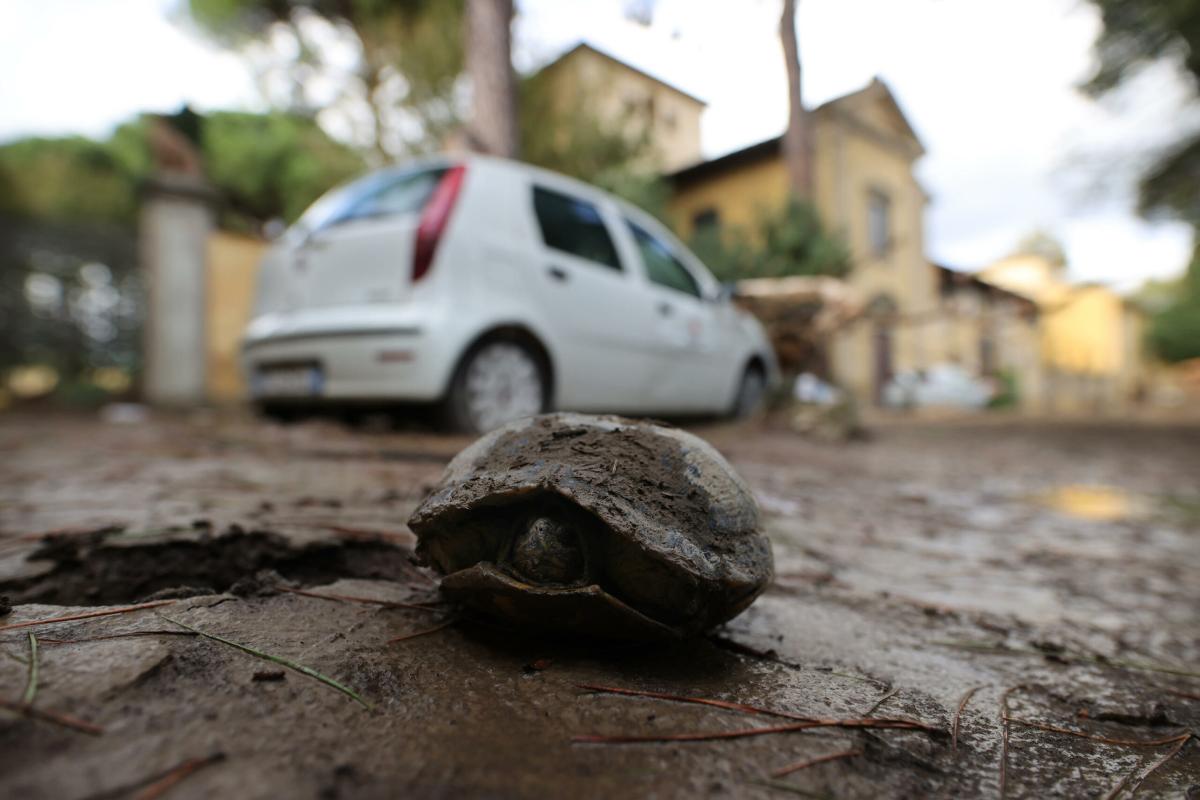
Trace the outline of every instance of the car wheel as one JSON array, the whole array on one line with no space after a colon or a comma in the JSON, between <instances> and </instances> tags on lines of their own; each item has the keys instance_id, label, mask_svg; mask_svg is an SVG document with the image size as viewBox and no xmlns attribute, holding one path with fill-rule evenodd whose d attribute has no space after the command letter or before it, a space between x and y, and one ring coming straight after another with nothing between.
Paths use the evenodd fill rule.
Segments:
<instances>
[{"instance_id":1,"label":"car wheel","mask_svg":"<svg viewBox=\"0 0 1200 800\"><path fill-rule=\"evenodd\" d=\"M299 411L297 408L284 404L265 402L260 402L255 405L256 413L261 417L269 421L281 424L289 424L296 421L299 416Z\"/></svg>"},{"instance_id":2,"label":"car wheel","mask_svg":"<svg viewBox=\"0 0 1200 800\"><path fill-rule=\"evenodd\" d=\"M539 358L525 344L510 340L491 340L471 350L458 367L445 402L445 420L451 428L462 432L483 433L518 419L542 413L546 409L548 396L546 372Z\"/></svg>"},{"instance_id":3,"label":"car wheel","mask_svg":"<svg viewBox=\"0 0 1200 800\"><path fill-rule=\"evenodd\" d=\"M762 407L766 392L766 378L762 368L755 363L746 368L741 380L735 400L731 416L737 419L744 419L750 417Z\"/></svg>"}]
</instances>

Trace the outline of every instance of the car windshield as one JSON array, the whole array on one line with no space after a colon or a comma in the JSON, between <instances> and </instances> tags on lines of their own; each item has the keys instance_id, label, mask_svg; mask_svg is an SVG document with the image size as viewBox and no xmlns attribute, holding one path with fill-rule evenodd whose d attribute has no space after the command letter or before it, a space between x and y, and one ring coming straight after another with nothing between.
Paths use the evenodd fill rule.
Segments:
<instances>
[{"instance_id":1,"label":"car windshield","mask_svg":"<svg viewBox=\"0 0 1200 800\"><path fill-rule=\"evenodd\" d=\"M301 235L307 235L351 219L417 212L422 208L445 169L446 168L390 169L371 173L325 194L306 210L292 229Z\"/></svg>"}]
</instances>

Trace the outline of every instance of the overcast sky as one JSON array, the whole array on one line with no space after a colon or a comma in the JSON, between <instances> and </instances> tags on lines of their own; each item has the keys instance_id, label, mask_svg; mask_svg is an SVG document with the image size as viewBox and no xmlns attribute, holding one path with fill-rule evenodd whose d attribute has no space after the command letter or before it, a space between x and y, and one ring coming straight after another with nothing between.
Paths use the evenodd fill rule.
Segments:
<instances>
[{"instance_id":1,"label":"overcast sky","mask_svg":"<svg viewBox=\"0 0 1200 800\"><path fill-rule=\"evenodd\" d=\"M974 270L1007 253L1024 233L1040 226L1065 241L1073 277L1130 288L1147 279L1181 272L1191 247L1188 229L1178 224L1149 225L1132 214L1131 177L1137 156L1179 128L1182 91L1165 71L1150 74L1123 100L1096 105L1073 89L1091 70L1090 46L1100 28L1095 13L1084 0L801 0L799 25L806 100L814 105L863 86L876 74L888 83L927 148L917 174L932 198L926 219L930 257L956 267ZM31 134L104 133L141 110L171 110L187 100L200 109L261 107L254 85L242 61L207 44L166 18L177 0L3 0L0 11L0 141ZM648 28L624 19L625 0L520 0L514 59L523 70L539 65L583 38L709 101L702 128L705 154L713 156L780 133L785 121L786 82L777 35L779 0L659 0Z\"/></svg>"}]
</instances>

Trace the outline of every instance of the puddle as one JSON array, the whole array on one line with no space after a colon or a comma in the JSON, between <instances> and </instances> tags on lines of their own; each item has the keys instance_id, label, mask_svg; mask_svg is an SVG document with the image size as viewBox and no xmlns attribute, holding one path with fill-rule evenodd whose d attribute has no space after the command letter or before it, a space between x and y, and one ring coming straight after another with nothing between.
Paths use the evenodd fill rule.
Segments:
<instances>
[{"instance_id":1,"label":"puddle","mask_svg":"<svg viewBox=\"0 0 1200 800\"><path fill-rule=\"evenodd\" d=\"M1115 521L1145 514L1149 510L1150 504L1147 498L1113 486L1077 484L1069 484L1056 487L1033 496L1033 500L1038 504L1073 517L1094 521Z\"/></svg>"}]
</instances>

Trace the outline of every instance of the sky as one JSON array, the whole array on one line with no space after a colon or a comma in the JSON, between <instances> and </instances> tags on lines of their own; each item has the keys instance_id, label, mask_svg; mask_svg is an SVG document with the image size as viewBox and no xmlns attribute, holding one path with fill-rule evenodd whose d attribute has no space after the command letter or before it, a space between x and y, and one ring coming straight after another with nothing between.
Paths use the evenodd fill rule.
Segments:
<instances>
[{"instance_id":1,"label":"sky","mask_svg":"<svg viewBox=\"0 0 1200 800\"><path fill-rule=\"evenodd\" d=\"M1104 282L1122 290L1181 272L1190 253L1190 231L1181 224L1143 222L1133 213L1133 176L1140 161L1188 122L1179 110L1186 93L1168 70L1151 71L1123 95L1100 104L1084 97L1075 88L1092 70L1091 45L1101 27L1093 8L1082 0L800 0L799 26L805 100L812 106L862 87L877 75L887 82L926 147L916 174L932 199L925 215L930 258L958 269L978 269L1009 252L1025 234L1040 228L1064 241L1072 279ZM0 141L26 135L103 134L142 110L173 110L186 101L203 110L222 108L263 109L262 101L243 59L219 49L171 17L180 0L4 0L0 5ZM517 0L520 12L514 30L514 61L519 69L534 69L583 39L708 101L701 133L705 155L714 156L781 133L786 120L786 80L778 38L779 0L657 0L650 25L632 23L622 12L631 0Z\"/></svg>"}]
</instances>

